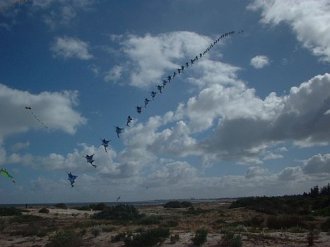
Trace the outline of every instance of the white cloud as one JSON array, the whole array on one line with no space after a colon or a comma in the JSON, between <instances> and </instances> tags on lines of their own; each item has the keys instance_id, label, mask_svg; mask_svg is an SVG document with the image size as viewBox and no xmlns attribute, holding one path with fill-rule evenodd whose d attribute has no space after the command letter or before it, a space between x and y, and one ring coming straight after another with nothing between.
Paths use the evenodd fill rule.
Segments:
<instances>
[{"instance_id":1,"label":"white cloud","mask_svg":"<svg viewBox=\"0 0 330 247\"><path fill-rule=\"evenodd\" d=\"M256 55L258 56L253 57L250 62L250 63L254 68L259 69L260 69L268 65L269 65L269 60L267 56L261 55Z\"/></svg>"},{"instance_id":2,"label":"white cloud","mask_svg":"<svg viewBox=\"0 0 330 247\"><path fill-rule=\"evenodd\" d=\"M297 39L303 44L303 46L311 50L314 55L319 56L325 61L330 62L330 14L329 16L330 8L330 4L328 0L319 0L315 1L307 0L301 0L297 1L293 0L289 1L275 0L263 1L265 0L256 0L247 8L254 10L261 10L262 19L261 20L263 23L277 25L282 22L287 23L297 35Z\"/></svg>"},{"instance_id":3,"label":"white cloud","mask_svg":"<svg viewBox=\"0 0 330 247\"><path fill-rule=\"evenodd\" d=\"M203 119L208 116L209 112L219 111L209 119L221 118L220 123L214 135L202 144L206 152L216 153L218 158L232 158L236 159L245 157L249 158L257 156L268 147L278 142L289 141L304 143L310 145L314 145L322 143L328 143L329 137L329 127L330 117L323 114L324 110L329 108L330 102L330 74L324 74L313 78L307 82L302 83L299 87L292 87L289 95L279 97L272 93L263 100L255 96L254 92L243 87L238 91L236 87L232 92L227 89L217 88L219 92L215 98L213 95L216 90L210 90L203 99L212 99L214 105L218 105L214 102L219 101L218 107L205 107L204 111L200 111L199 117ZM224 98L233 98L229 101L223 101ZM190 114L194 120L197 116ZM196 104L200 104L197 99ZM225 111L229 107L230 111Z\"/></svg>"},{"instance_id":4,"label":"white cloud","mask_svg":"<svg viewBox=\"0 0 330 247\"><path fill-rule=\"evenodd\" d=\"M54 56L57 56L67 58L76 58L84 60L88 60L92 58L93 58L93 56L89 51L89 47L88 43L78 39L70 37L57 37L55 41L52 45L51 48L52 53L53 52Z\"/></svg>"},{"instance_id":5,"label":"white cloud","mask_svg":"<svg viewBox=\"0 0 330 247\"><path fill-rule=\"evenodd\" d=\"M14 144L11 149L13 149L11 150L15 152L28 148L30 146L30 142L28 141L24 142L19 142Z\"/></svg>"},{"instance_id":6,"label":"white cloud","mask_svg":"<svg viewBox=\"0 0 330 247\"><path fill-rule=\"evenodd\" d=\"M303 170L306 174L313 174L324 173L329 175L330 173L330 154L317 154L308 159L304 161L304 165Z\"/></svg>"},{"instance_id":7,"label":"white cloud","mask_svg":"<svg viewBox=\"0 0 330 247\"><path fill-rule=\"evenodd\" d=\"M104 79L106 82L113 81L115 82L122 78L123 67L118 65L115 66L107 72L104 78Z\"/></svg>"},{"instance_id":8,"label":"white cloud","mask_svg":"<svg viewBox=\"0 0 330 247\"><path fill-rule=\"evenodd\" d=\"M8 135L27 131L32 128L44 129L44 126L34 118L31 111L25 109L25 105L31 107L34 114L46 125L51 129L57 129L71 134L75 133L78 126L85 123L87 120L72 108L77 104L78 93L75 91L51 92L43 92L39 94L32 94L26 91L22 91L10 88L0 83L0 106L1 104L0 113L1 117L0 126L0 140Z\"/></svg>"},{"instance_id":9,"label":"white cloud","mask_svg":"<svg viewBox=\"0 0 330 247\"><path fill-rule=\"evenodd\" d=\"M166 33L155 36L148 34L143 37L132 35L127 36L125 40L122 41L123 50L130 60L133 69L129 69L130 73L131 85L139 87L146 87L150 85L155 85L156 81L161 79L163 77L167 77L166 71L171 73L182 65L187 59L193 58L208 47L212 40L209 37L196 34L192 32L174 32L170 33Z\"/></svg>"}]
</instances>

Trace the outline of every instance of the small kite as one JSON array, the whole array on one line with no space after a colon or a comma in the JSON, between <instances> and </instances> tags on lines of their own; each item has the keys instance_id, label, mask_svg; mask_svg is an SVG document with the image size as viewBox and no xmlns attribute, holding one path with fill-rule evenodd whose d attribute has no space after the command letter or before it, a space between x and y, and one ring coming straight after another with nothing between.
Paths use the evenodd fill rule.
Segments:
<instances>
[{"instance_id":1,"label":"small kite","mask_svg":"<svg viewBox=\"0 0 330 247\"><path fill-rule=\"evenodd\" d=\"M94 168L98 167L92 163L94 162L93 158L94 154L90 155L86 155L85 157L88 163L90 163Z\"/></svg>"},{"instance_id":2,"label":"small kite","mask_svg":"<svg viewBox=\"0 0 330 247\"><path fill-rule=\"evenodd\" d=\"M68 174L68 179L70 182L72 187L74 187L75 179L79 176L73 175L70 171Z\"/></svg>"},{"instance_id":3,"label":"small kite","mask_svg":"<svg viewBox=\"0 0 330 247\"><path fill-rule=\"evenodd\" d=\"M141 106L137 106L136 109L139 114L141 114L142 110L142 107Z\"/></svg>"},{"instance_id":4,"label":"small kite","mask_svg":"<svg viewBox=\"0 0 330 247\"><path fill-rule=\"evenodd\" d=\"M10 174L9 173L5 168L1 168L0 170L0 174L3 176L8 178L12 180L13 183L15 183L14 177Z\"/></svg>"},{"instance_id":5,"label":"small kite","mask_svg":"<svg viewBox=\"0 0 330 247\"><path fill-rule=\"evenodd\" d=\"M148 98L145 98L144 103L144 104L145 109L150 101Z\"/></svg>"},{"instance_id":6,"label":"small kite","mask_svg":"<svg viewBox=\"0 0 330 247\"><path fill-rule=\"evenodd\" d=\"M33 117L35 119L44 127L47 129L48 129L48 126L38 118L38 116L33 112L32 107L28 106L25 106L25 109L28 110Z\"/></svg>"},{"instance_id":7,"label":"small kite","mask_svg":"<svg viewBox=\"0 0 330 247\"><path fill-rule=\"evenodd\" d=\"M101 142L102 140L102 144L100 145L104 146L105 151L107 152L107 148L109 145L110 140L102 139Z\"/></svg>"},{"instance_id":8,"label":"small kite","mask_svg":"<svg viewBox=\"0 0 330 247\"><path fill-rule=\"evenodd\" d=\"M117 126L118 127L114 127L116 128L116 133L118 138L120 138L120 136L119 136L123 131L124 129Z\"/></svg>"},{"instance_id":9,"label":"small kite","mask_svg":"<svg viewBox=\"0 0 330 247\"><path fill-rule=\"evenodd\" d=\"M133 120L131 116L130 115L127 117L127 121L126 125L129 127L131 126L129 125L132 120Z\"/></svg>"},{"instance_id":10,"label":"small kite","mask_svg":"<svg viewBox=\"0 0 330 247\"><path fill-rule=\"evenodd\" d=\"M158 89L161 94L162 92L162 88L164 88L160 85L157 85L157 89Z\"/></svg>"},{"instance_id":11,"label":"small kite","mask_svg":"<svg viewBox=\"0 0 330 247\"><path fill-rule=\"evenodd\" d=\"M151 94L152 98L154 99L157 93L154 91L152 91Z\"/></svg>"},{"instance_id":12,"label":"small kite","mask_svg":"<svg viewBox=\"0 0 330 247\"><path fill-rule=\"evenodd\" d=\"M117 203L121 198L119 195L116 200Z\"/></svg>"}]
</instances>

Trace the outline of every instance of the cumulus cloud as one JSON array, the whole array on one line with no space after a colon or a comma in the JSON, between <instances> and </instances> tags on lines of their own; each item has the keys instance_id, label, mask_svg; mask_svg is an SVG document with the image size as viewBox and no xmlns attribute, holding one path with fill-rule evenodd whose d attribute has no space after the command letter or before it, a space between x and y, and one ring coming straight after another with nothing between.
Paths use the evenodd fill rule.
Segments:
<instances>
[{"instance_id":1,"label":"cumulus cloud","mask_svg":"<svg viewBox=\"0 0 330 247\"><path fill-rule=\"evenodd\" d=\"M303 46L312 51L313 55L320 56L323 61L330 62L330 14L329 16L330 8L330 4L328 0L322 0L314 1L306 0L296 1L292 0L288 2L280 0L272 0L268 1L258 0L254 0L254 2L250 4L248 8L254 10L261 10L262 22L266 24L278 25L282 22L287 23L297 35L297 39L301 42ZM288 9L288 3L290 6Z\"/></svg>"},{"instance_id":2,"label":"cumulus cloud","mask_svg":"<svg viewBox=\"0 0 330 247\"><path fill-rule=\"evenodd\" d=\"M166 76L165 72L170 70L171 72L181 66L188 58L193 58L207 47L212 41L209 37L196 34L197 33L182 31L162 34L154 36L148 34L143 37L141 37L134 35L129 35L123 40L121 42L123 52L127 55L131 62L132 67L130 75L131 85L139 87L146 87L153 84L154 85L156 81Z\"/></svg>"},{"instance_id":3,"label":"cumulus cloud","mask_svg":"<svg viewBox=\"0 0 330 247\"><path fill-rule=\"evenodd\" d=\"M218 90L221 97L203 97L206 99L212 98L213 100L218 99L221 103L218 112L216 116L221 118L219 125L214 135L203 143L205 152L217 153L218 158L255 157L272 144L283 141L293 141L302 144L315 145L321 143L327 143L329 139L329 124L330 120L329 116L322 113L329 108L330 100L330 74L315 76L315 77L297 87L293 87L288 95L280 97L272 93L263 100L255 96L253 90L242 87L240 91L235 90L232 101L223 102L223 98L231 98L232 95L228 89ZM214 108L205 108L205 114ZM226 111L226 108L232 106L230 111Z\"/></svg>"},{"instance_id":4,"label":"cumulus cloud","mask_svg":"<svg viewBox=\"0 0 330 247\"><path fill-rule=\"evenodd\" d=\"M123 67L118 65L115 66L108 71L105 76L104 79L107 82L113 81L115 82L119 80L120 79L121 79L123 71Z\"/></svg>"},{"instance_id":5,"label":"cumulus cloud","mask_svg":"<svg viewBox=\"0 0 330 247\"><path fill-rule=\"evenodd\" d=\"M321 173L330 174L330 154L317 154L308 159L304 161L304 165L303 170L306 174L316 174Z\"/></svg>"},{"instance_id":6,"label":"cumulus cloud","mask_svg":"<svg viewBox=\"0 0 330 247\"><path fill-rule=\"evenodd\" d=\"M24 106L30 106L39 119L47 125L51 129L55 129L63 131L70 134L74 134L78 126L83 125L87 120L72 108L77 105L78 92L74 91L52 92L43 92L39 94L32 94L26 91L22 91L10 88L0 83L0 106L1 104L0 113L2 119L0 123L0 139L2 139L8 135L18 133L25 132L32 128L44 128L30 113L30 111L26 110Z\"/></svg>"},{"instance_id":7,"label":"cumulus cloud","mask_svg":"<svg viewBox=\"0 0 330 247\"><path fill-rule=\"evenodd\" d=\"M89 45L85 42L81 40L75 38L69 37L57 37L54 43L53 43L51 47L51 51L52 51L54 56L58 57L69 58L77 58L83 60L88 60L94 57L89 53Z\"/></svg>"},{"instance_id":8,"label":"cumulus cloud","mask_svg":"<svg viewBox=\"0 0 330 247\"><path fill-rule=\"evenodd\" d=\"M254 68L259 69L260 69L268 65L269 65L269 60L267 56L261 55L256 55L258 56L253 57L250 62L250 63Z\"/></svg>"}]
</instances>

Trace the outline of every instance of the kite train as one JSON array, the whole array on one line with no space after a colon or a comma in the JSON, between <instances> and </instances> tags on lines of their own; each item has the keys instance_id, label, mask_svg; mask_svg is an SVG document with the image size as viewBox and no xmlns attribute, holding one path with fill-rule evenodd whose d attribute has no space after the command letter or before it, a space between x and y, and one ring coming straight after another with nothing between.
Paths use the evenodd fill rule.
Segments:
<instances>
[{"instance_id":1,"label":"kite train","mask_svg":"<svg viewBox=\"0 0 330 247\"><path fill-rule=\"evenodd\" d=\"M190 59L190 63L188 62L184 63L184 65L181 65L177 70L173 72L173 75L169 75L166 77L168 78L163 80L161 84L156 85L156 90L151 92L150 94L153 100L155 98L157 94L162 94L165 88L176 76L177 75L182 74L185 70L186 69L193 65L194 63L200 59L207 53L222 39L234 34L235 32L236 31L232 31L223 34L210 44L203 52L198 54L194 58ZM118 138L120 138L120 134L124 131L124 128L116 127L116 133ZM130 115L127 117L126 126L130 128L130 122L132 121L132 117ZM136 105L136 112L139 114L143 113L142 112L142 106L138 105L137 107ZM144 98L144 108L146 108L150 101L148 98ZM245 32L242 30L237 33L239 34Z\"/></svg>"}]
</instances>

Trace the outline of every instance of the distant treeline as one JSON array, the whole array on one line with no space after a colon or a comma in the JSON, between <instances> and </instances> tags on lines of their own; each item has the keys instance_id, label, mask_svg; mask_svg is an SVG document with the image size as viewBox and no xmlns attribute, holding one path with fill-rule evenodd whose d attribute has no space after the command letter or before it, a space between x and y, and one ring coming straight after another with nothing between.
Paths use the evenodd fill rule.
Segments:
<instances>
[{"instance_id":1,"label":"distant treeline","mask_svg":"<svg viewBox=\"0 0 330 247\"><path fill-rule=\"evenodd\" d=\"M330 216L330 184L320 188L317 185L310 189L310 192L305 192L301 195L280 196L274 197L249 197L241 198L231 204L231 208L243 207L265 213L270 214L292 214L305 215L309 214L326 216Z\"/></svg>"}]
</instances>

